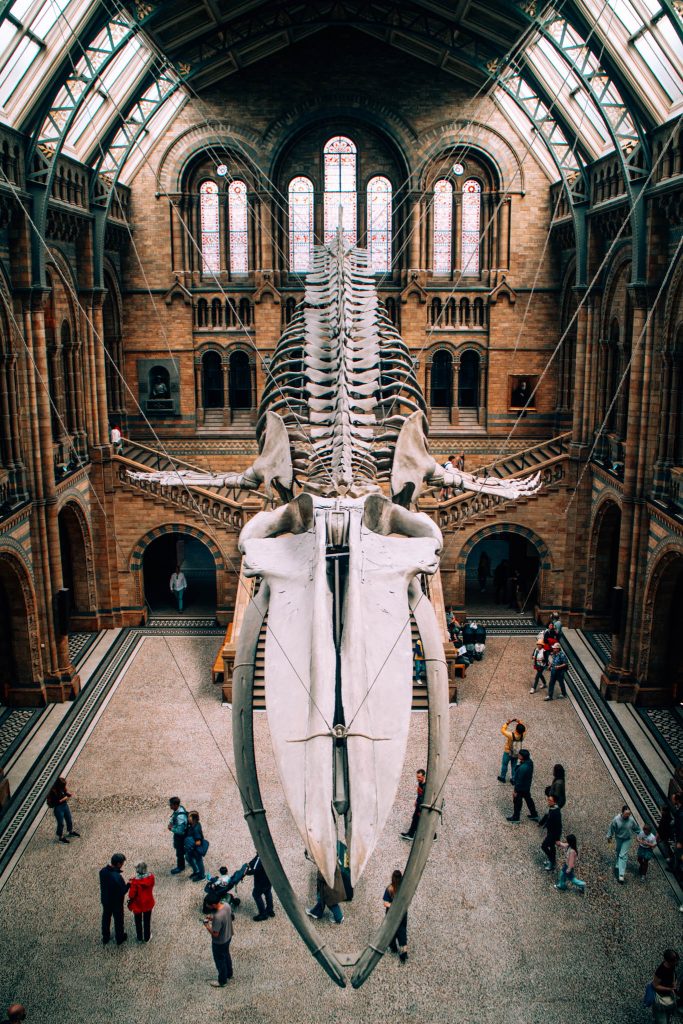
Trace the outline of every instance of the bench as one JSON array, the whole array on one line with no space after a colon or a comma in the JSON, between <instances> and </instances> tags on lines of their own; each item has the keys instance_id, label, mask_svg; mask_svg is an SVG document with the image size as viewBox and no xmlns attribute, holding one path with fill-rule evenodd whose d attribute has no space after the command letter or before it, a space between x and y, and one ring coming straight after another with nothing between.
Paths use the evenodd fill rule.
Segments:
<instances>
[{"instance_id":1,"label":"bench","mask_svg":"<svg viewBox=\"0 0 683 1024\"><path fill-rule=\"evenodd\" d=\"M224 673L224 665L223 652L224 648L230 641L232 634L233 624L231 621L227 627L224 640L220 647L212 668L212 680L215 685L223 681Z\"/></svg>"}]
</instances>

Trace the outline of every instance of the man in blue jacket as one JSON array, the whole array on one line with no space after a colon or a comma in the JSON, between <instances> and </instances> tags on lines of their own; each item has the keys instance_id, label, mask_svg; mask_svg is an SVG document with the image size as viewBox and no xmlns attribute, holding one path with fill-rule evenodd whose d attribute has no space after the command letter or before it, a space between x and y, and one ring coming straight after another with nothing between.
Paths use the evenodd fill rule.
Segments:
<instances>
[{"instance_id":1,"label":"man in blue jacket","mask_svg":"<svg viewBox=\"0 0 683 1024\"><path fill-rule=\"evenodd\" d=\"M120 945L127 940L127 935L124 930L124 910L123 905L124 897L130 886L124 879L122 874L123 866L126 860L125 856L120 853L114 853L111 858L111 862L99 871L101 901L103 909L102 916L102 941L105 946L110 941L110 930L112 915L114 919L116 945Z\"/></svg>"},{"instance_id":2,"label":"man in blue jacket","mask_svg":"<svg viewBox=\"0 0 683 1024\"><path fill-rule=\"evenodd\" d=\"M519 823L522 801L526 803L529 812L528 817L533 820L538 820L537 810L530 792L533 775L533 762L527 749L521 749L519 753L519 758L514 777L513 814L506 819L510 822Z\"/></svg>"}]
</instances>

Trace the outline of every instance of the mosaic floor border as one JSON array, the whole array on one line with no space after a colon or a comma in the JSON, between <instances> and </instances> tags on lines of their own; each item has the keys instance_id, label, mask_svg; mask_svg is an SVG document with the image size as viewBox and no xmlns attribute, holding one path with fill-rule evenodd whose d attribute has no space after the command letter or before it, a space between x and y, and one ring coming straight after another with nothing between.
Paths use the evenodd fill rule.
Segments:
<instances>
[{"instance_id":1,"label":"mosaic floor border","mask_svg":"<svg viewBox=\"0 0 683 1024\"><path fill-rule=\"evenodd\" d=\"M608 664L611 657L612 635L606 632L581 630L580 632L596 655L599 661L604 665Z\"/></svg>"},{"instance_id":2,"label":"mosaic floor border","mask_svg":"<svg viewBox=\"0 0 683 1024\"><path fill-rule=\"evenodd\" d=\"M674 765L683 764L683 719L677 709L667 708L636 708L645 724Z\"/></svg>"},{"instance_id":3,"label":"mosaic floor border","mask_svg":"<svg viewBox=\"0 0 683 1024\"><path fill-rule=\"evenodd\" d=\"M21 744L28 732L30 732L38 718L44 713L45 708L9 708L0 713L0 767L4 767Z\"/></svg>"}]
</instances>

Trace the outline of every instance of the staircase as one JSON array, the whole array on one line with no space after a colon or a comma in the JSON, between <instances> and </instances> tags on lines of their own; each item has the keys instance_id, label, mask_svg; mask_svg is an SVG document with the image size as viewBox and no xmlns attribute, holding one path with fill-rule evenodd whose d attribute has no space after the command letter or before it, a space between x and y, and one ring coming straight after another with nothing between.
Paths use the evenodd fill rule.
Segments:
<instances>
[{"instance_id":1,"label":"staircase","mask_svg":"<svg viewBox=\"0 0 683 1024\"><path fill-rule=\"evenodd\" d=\"M479 426L478 409L471 407L453 408L453 422L451 422L451 411L447 408L432 408L429 413L430 434L436 434L446 432L458 434L480 434L485 432L483 427Z\"/></svg>"},{"instance_id":2,"label":"staircase","mask_svg":"<svg viewBox=\"0 0 683 1024\"><path fill-rule=\"evenodd\" d=\"M242 501L235 500L235 490L226 488L204 488L194 485L188 485L181 482L165 484L149 479L132 480L128 475L128 471L139 472L147 470L151 472L184 469L207 473L206 467L197 466L176 458L172 459L140 442L125 441L122 455L114 455L120 482L123 488L137 493L146 499L176 507L235 532L241 530L249 513L259 510L262 502L247 493Z\"/></svg>"},{"instance_id":3,"label":"staircase","mask_svg":"<svg viewBox=\"0 0 683 1024\"><path fill-rule=\"evenodd\" d=\"M224 423L224 412L223 408L210 408L204 410L203 425L198 429L202 436L209 435L223 435L226 430Z\"/></svg>"},{"instance_id":4,"label":"staircase","mask_svg":"<svg viewBox=\"0 0 683 1024\"><path fill-rule=\"evenodd\" d=\"M470 524L474 521L494 518L501 510L539 500L551 488L557 488L564 477L571 431L524 450L497 460L477 470L477 475L504 478L526 476L540 471L542 488L535 494L516 500L490 494L467 492L441 502L437 495L433 500L437 508L430 507L429 501L421 502L421 506L432 516L442 530L451 532Z\"/></svg>"}]
</instances>

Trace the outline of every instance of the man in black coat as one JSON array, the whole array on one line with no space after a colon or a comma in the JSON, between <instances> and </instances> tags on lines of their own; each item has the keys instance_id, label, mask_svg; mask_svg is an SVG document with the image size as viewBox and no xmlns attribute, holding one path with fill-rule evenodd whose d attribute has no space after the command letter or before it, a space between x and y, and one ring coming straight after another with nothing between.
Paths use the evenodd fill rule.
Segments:
<instances>
[{"instance_id":1,"label":"man in black coat","mask_svg":"<svg viewBox=\"0 0 683 1024\"><path fill-rule=\"evenodd\" d=\"M116 853L111 856L111 862L99 871L102 912L102 941L105 946L110 941L110 930L112 915L114 919L116 945L120 945L127 940L127 935L124 930L124 910L123 903L125 895L130 887L125 881L122 874L123 866L126 860L124 854Z\"/></svg>"},{"instance_id":2,"label":"man in black coat","mask_svg":"<svg viewBox=\"0 0 683 1024\"><path fill-rule=\"evenodd\" d=\"M554 796L550 794L547 797L548 810L539 823L539 827L546 827L546 836L541 846L547 858L545 868L548 872L554 870L556 862L556 842L562 838L562 822L561 811Z\"/></svg>"},{"instance_id":3,"label":"man in black coat","mask_svg":"<svg viewBox=\"0 0 683 1024\"><path fill-rule=\"evenodd\" d=\"M526 803L529 812L528 817L534 820L538 820L537 811L530 790L533 777L533 762L527 749L520 749L519 757L515 771L513 801L513 814L506 819L510 822L519 824L522 801Z\"/></svg>"},{"instance_id":4,"label":"man in black coat","mask_svg":"<svg viewBox=\"0 0 683 1024\"><path fill-rule=\"evenodd\" d=\"M247 874L252 875L254 879L254 885L252 893L258 912L253 918L254 921L263 921L275 916L273 907L272 886L260 858L257 854L249 863Z\"/></svg>"}]
</instances>

